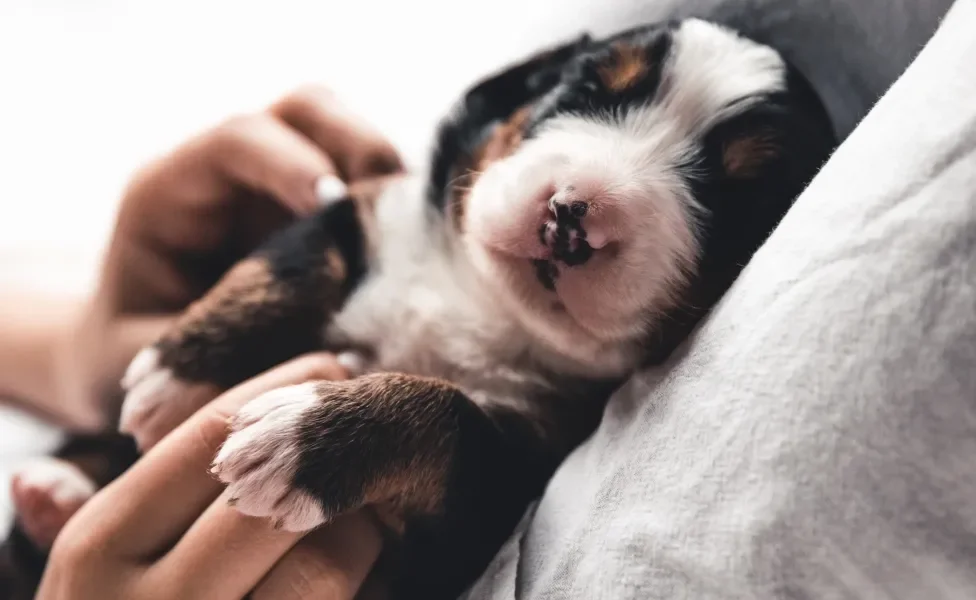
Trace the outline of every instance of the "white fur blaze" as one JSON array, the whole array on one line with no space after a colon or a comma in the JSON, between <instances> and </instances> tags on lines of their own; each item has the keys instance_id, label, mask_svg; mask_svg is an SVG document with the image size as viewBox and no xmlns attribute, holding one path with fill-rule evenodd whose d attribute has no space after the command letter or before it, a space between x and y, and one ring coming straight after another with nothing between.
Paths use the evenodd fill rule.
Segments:
<instances>
[{"instance_id":1,"label":"white fur blaze","mask_svg":"<svg viewBox=\"0 0 976 600\"><path fill-rule=\"evenodd\" d=\"M74 466L60 459L46 457L29 463L18 470L12 478L11 493L18 519L28 536L40 547L50 547L58 533L71 516L94 495L96 488L95 483Z\"/></svg>"},{"instance_id":2,"label":"white fur blaze","mask_svg":"<svg viewBox=\"0 0 976 600\"><path fill-rule=\"evenodd\" d=\"M141 449L147 449L211 398L216 391L211 386L180 381L170 369L161 367L159 363L159 352L156 348L148 347L139 352L130 364L122 380L122 387L127 392L121 410L119 428L120 432L132 435Z\"/></svg>"},{"instance_id":3,"label":"white fur blaze","mask_svg":"<svg viewBox=\"0 0 976 600\"><path fill-rule=\"evenodd\" d=\"M148 347L141 350L133 359L130 363L121 381L122 387L126 390L130 390L139 382L158 369L159 361L159 352L156 348Z\"/></svg>"},{"instance_id":4,"label":"white fur blaze","mask_svg":"<svg viewBox=\"0 0 976 600\"><path fill-rule=\"evenodd\" d=\"M238 511L249 516L270 518L278 528L294 532L307 531L325 523L329 517L323 511L319 502L307 492L294 488L292 484L300 456L298 426L304 419L308 410L318 402L315 384L307 383L278 389L264 394L242 407L232 422L233 431L219 451L212 466L212 472L228 485L229 495Z\"/></svg>"}]
</instances>

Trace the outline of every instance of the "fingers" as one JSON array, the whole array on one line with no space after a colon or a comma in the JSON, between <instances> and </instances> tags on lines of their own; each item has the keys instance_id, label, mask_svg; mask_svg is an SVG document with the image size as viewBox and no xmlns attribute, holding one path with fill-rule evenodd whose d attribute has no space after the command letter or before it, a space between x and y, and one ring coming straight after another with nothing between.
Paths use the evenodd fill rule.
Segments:
<instances>
[{"instance_id":1,"label":"fingers","mask_svg":"<svg viewBox=\"0 0 976 600\"><path fill-rule=\"evenodd\" d=\"M367 121L344 105L327 89L316 86L309 86L292 93L271 107L270 112L309 139L333 160L344 181L351 182L365 178L391 174L400 171L403 167L399 156L392 144Z\"/></svg>"},{"instance_id":2,"label":"fingers","mask_svg":"<svg viewBox=\"0 0 976 600\"><path fill-rule=\"evenodd\" d=\"M251 595L252 600L310 600L317 599L340 600L353 600L358 592L380 553L382 541L378 528L365 510L340 517L328 526L314 531L304 538L281 559L265 577Z\"/></svg>"},{"instance_id":3,"label":"fingers","mask_svg":"<svg viewBox=\"0 0 976 600\"><path fill-rule=\"evenodd\" d=\"M175 543L221 492L221 484L207 472L213 456L227 435L227 421L239 407L262 393L280 387L319 378L340 379L347 375L331 355L315 354L296 359L228 391L202 409L151 450L125 474L96 495L69 523L67 530L81 528L85 537L93 538L103 552L134 558L155 556Z\"/></svg>"},{"instance_id":4,"label":"fingers","mask_svg":"<svg viewBox=\"0 0 976 600\"><path fill-rule=\"evenodd\" d=\"M338 179L348 182L402 170L402 164L392 144L363 119L338 102L330 93L320 88L305 88L288 96L264 112L233 118L182 146L171 155L151 166L139 179L148 188L164 187L185 204L207 205L216 198L229 196L235 187L242 186L271 196L297 214L308 214L320 205L315 189L318 182ZM193 223L181 223L192 230Z\"/></svg>"},{"instance_id":5,"label":"fingers","mask_svg":"<svg viewBox=\"0 0 976 600\"><path fill-rule=\"evenodd\" d=\"M382 539L375 523L365 511L347 515L299 540L303 534L273 530L270 521L244 516L227 504L225 491L204 513L170 552L151 568L146 585L153 586L179 581L179 590L171 590L174 597L238 600L252 590L251 599L288 600L353 600L381 551Z\"/></svg>"},{"instance_id":6,"label":"fingers","mask_svg":"<svg viewBox=\"0 0 976 600\"><path fill-rule=\"evenodd\" d=\"M222 389L212 384L177 381L170 381L166 396L156 397L149 401L140 402L138 398L127 398L122 407L118 428L120 432L131 436L135 440L137 449L143 454L147 452L198 410L220 395ZM162 372L161 378L166 378L169 374ZM150 380L148 385L154 384ZM133 393L140 393L138 389Z\"/></svg>"},{"instance_id":7,"label":"fingers","mask_svg":"<svg viewBox=\"0 0 976 600\"><path fill-rule=\"evenodd\" d=\"M138 173L127 191L119 214L113 249L121 242L126 246L118 249L126 263L136 265L125 274L140 277L145 269L153 275L153 280L127 286L158 288L163 295L172 288L182 292L186 265L174 263L174 253L187 255L199 262L238 238L242 213L253 212L267 221L286 223L285 217L308 214L317 209L316 183L323 177L337 176L336 167L330 157L305 136L268 111L233 118L185 143ZM114 284L120 287L129 280Z\"/></svg>"},{"instance_id":8,"label":"fingers","mask_svg":"<svg viewBox=\"0 0 976 600\"><path fill-rule=\"evenodd\" d=\"M242 258L271 232L290 223L297 214L309 214L317 205L314 191L317 178L335 172L330 160L302 136L268 115L237 118L188 142L141 170L133 179L124 196L105 261L97 299L111 318L121 314L165 313L179 311L211 287L232 263Z\"/></svg>"},{"instance_id":9,"label":"fingers","mask_svg":"<svg viewBox=\"0 0 976 600\"><path fill-rule=\"evenodd\" d=\"M225 492L208 507L170 552L150 568L146 583L151 588L161 586L170 588L168 596L176 598L205 598L209 600L238 600L246 595L277 562L293 547L302 534L275 530L269 520L245 516L230 506ZM179 586L172 586L173 582L179 582Z\"/></svg>"},{"instance_id":10,"label":"fingers","mask_svg":"<svg viewBox=\"0 0 976 600\"><path fill-rule=\"evenodd\" d=\"M234 260L240 258L273 231L289 223L297 215L307 215L342 190L345 183L402 170L402 164L394 147L375 129L321 88L306 88L293 93L262 112L234 118L194 138L140 170L127 187L105 263L100 295L115 314L122 312L162 312L179 310L206 290ZM327 192L322 199L316 192Z\"/></svg>"},{"instance_id":11,"label":"fingers","mask_svg":"<svg viewBox=\"0 0 976 600\"><path fill-rule=\"evenodd\" d=\"M318 180L323 177L336 175L336 167L328 152L323 152L304 136L270 114L262 113L232 120L219 127L206 140L206 154L213 162L215 169L230 179L256 190L270 194L299 215L313 212L320 205L315 193Z\"/></svg>"}]
</instances>

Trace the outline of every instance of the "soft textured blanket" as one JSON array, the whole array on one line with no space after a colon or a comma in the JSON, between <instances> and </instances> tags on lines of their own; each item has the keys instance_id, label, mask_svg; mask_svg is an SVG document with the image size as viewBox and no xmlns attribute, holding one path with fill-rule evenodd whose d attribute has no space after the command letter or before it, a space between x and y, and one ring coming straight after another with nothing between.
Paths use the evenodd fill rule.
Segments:
<instances>
[{"instance_id":1,"label":"soft textured blanket","mask_svg":"<svg viewBox=\"0 0 976 600\"><path fill-rule=\"evenodd\" d=\"M976 598L976 100L976 0L959 0L930 44L835 155L752 262L719 307L669 366L639 375L611 401L599 431L564 463L537 507L469 595L470 600L680 598Z\"/></svg>"}]
</instances>

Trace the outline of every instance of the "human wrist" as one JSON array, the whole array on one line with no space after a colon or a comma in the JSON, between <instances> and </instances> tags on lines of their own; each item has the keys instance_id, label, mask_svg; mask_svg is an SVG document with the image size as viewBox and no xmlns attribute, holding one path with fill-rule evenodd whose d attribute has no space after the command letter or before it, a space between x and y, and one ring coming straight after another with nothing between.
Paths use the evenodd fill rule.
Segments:
<instances>
[{"instance_id":1,"label":"human wrist","mask_svg":"<svg viewBox=\"0 0 976 600\"><path fill-rule=\"evenodd\" d=\"M0 296L0 394L21 403L27 408L57 417L58 399L58 357L78 314L79 303L77 298L51 296L39 293L23 293Z\"/></svg>"}]
</instances>

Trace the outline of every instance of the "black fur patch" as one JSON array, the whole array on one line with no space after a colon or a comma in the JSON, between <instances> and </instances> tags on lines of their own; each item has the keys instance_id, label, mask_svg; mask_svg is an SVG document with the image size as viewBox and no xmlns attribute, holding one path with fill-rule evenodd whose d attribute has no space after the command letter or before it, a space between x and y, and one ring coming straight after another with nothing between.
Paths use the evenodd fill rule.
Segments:
<instances>
[{"instance_id":1,"label":"black fur patch","mask_svg":"<svg viewBox=\"0 0 976 600\"><path fill-rule=\"evenodd\" d=\"M672 46L672 29L665 25L654 25L626 31L598 44L594 44L566 63L559 84L538 100L537 107L527 127L526 139L533 138L547 121L560 114L596 115L652 102L657 94L661 79L662 70ZM614 60L615 45L625 44L643 53L646 68L637 80L624 89L615 90L608 87L601 73L604 68Z\"/></svg>"},{"instance_id":2,"label":"black fur patch","mask_svg":"<svg viewBox=\"0 0 976 600\"><path fill-rule=\"evenodd\" d=\"M437 130L429 175L428 200L441 211L445 210L451 184L459 175L458 166L472 163L476 152L493 126L511 117L518 109L540 97L559 82L564 64L593 42L587 34L555 48L546 50L522 62L479 82L462 98L454 112L442 121Z\"/></svg>"},{"instance_id":3,"label":"black fur patch","mask_svg":"<svg viewBox=\"0 0 976 600\"><path fill-rule=\"evenodd\" d=\"M321 333L327 320L362 279L367 267L364 234L353 200L344 199L325 208L310 218L297 222L273 235L248 260L263 261L267 268L266 280L245 281L226 288L226 297L221 297L219 286L200 301L210 303L201 318L188 320L160 341L161 365L172 369L176 376L186 381L210 383L229 388L300 354L322 349ZM333 273L327 257L330 251L336 252L343 264L342 275ZM253 277L266 276L258 272Z\"/></svg>"},{"instance_id":4,"label":"black fur patch","mask_svg":"<svg viewBox=\"0 0 976 600\"><path fill-rule=\"evenodd\" d=\"M703 245L696 276L683 294L683 303L662 319L655 335L647 340L647 364L662 362L728 289L838 145L829 117L809 83L792 67L788 66L787 91L770 96L744 113L717 125L703 137L703 154L691 166L698 176L690 180L693 195L705 210L701 220L700 238ZM755 177L742 178L724 173L723 150L730 141L757 133L771 135L777 145L777 152L760 166Z\"/></svg>"},{"instance_id":5,"label":"black fur patch","mask_svg":"<svg viewBox=\"0 0 976 600\"><path fill-rule=\"evenodd\" d=\"M558 276L558 268L551 261L538 259L533 261L533 265L535 269L537 278L547 290L551 291L555 289L555 281Z\"/></svg>"}]
</instances>

